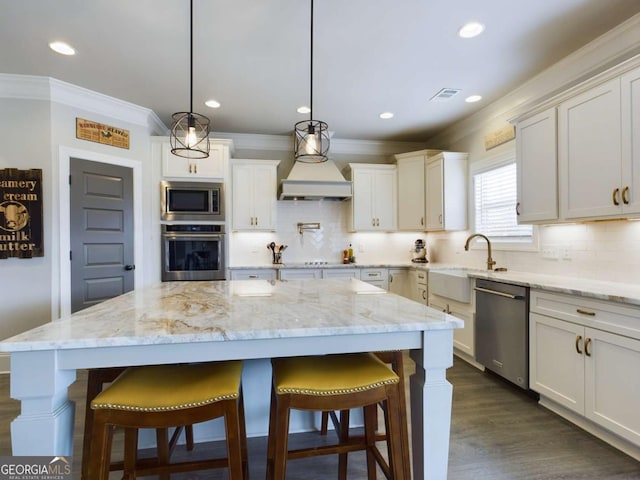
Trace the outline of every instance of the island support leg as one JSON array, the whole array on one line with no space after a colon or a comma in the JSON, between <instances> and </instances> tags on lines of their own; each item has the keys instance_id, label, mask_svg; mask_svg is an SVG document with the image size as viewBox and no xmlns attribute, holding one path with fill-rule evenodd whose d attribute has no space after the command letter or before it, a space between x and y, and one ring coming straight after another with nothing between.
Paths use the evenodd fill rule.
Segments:
<instances>
[{"instance_id":1,"label":"island support leg","mask_svg":"<svg viewBox=\"0 0 640 480\"><path fill-rule=\"evenodd\" d=\"M434 330L423 332L423 350L411 350L411 357L416 363L416 372L410 379L413 458L413 474L415 480L446 480L448 464L452 401L452 386L446 379L446 370L453 365L453 330Z\"/></svg>"},{"instance_id":2,"label":"island support leg","mask_svg":"<svg viewBox=\"0 0 640 480\"><path fill-rule=\"evenodd\" d=\"M57 366L57 357L54 351L36 351L34 352L15 352L11 354L11 367L10 390L11 397L21 401L21 413L11 424L12 453L16 456L30 455L45 456L71 456L73 452L73 429L75 410L75 404L68 399L67 389L76 379L76 370L59 370Z\"/></svg>"}]
</instances>

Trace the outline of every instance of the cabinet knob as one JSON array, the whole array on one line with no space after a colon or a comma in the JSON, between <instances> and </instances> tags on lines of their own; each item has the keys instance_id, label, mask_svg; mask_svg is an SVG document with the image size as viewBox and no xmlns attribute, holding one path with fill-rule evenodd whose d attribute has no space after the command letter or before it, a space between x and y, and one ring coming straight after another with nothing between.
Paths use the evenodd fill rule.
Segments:
<instances>
[{"instance_id":1,"label":"cabinet knob","mask_svg":"<svg viewBox=\"0 0 640 480\"><path fill-rule=\"evenodd\" d=\"M620 190L619 188L615 188L612 195L613 204L616 206L619 206L619 196Z\"/></svg>"},{"instance_id":2,"label":"cabinet knob","mask_svg":"<svg viewBox=\"0 0 640 480\"><path fill-rule=\"evenodd\" d=\"M135 270L135 265L125 265L124 269L127 271L130 271Z\"/></svg>"}]
</instances>

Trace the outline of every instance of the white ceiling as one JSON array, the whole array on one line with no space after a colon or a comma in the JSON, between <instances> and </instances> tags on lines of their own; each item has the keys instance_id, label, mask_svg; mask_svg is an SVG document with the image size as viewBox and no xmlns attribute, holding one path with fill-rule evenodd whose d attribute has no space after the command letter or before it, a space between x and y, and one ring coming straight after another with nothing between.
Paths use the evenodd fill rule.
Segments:
<instances>
[{"instance_id":1,"label":"white ceiling","mask_svg":"<svg viewBox=\"0 0 640 480\"><path fill-rule=\"evenodd\" d=\"M314 118L327 122L335 138L412 141L424 141L446 126L469 115L513 89L526 80L640 11L639 0L315 0L314 90ZM49 76L152 109L169 126L172 112L189 110L189 0L0 0L0 72ZM309 118L296 112L296 107L309 103L309 74L310 0L194 0L194 111L211 117L213 132L289 134L295 122ZM467 41L456 36L459 27L472 18L487 25L484 35ZM48 42L61 39L73 45L78 53L72 58L51 53ZM463 89L461 93L446 103L428 102L431 97L444 87ZM223 106L215 111L202 105L209 97L219 100ZM484 100L475 104L464 103L465 96L481 94ZM377 117L383 111L395 112L395 118L384 121Z\"/></svg>"}]
</instances>

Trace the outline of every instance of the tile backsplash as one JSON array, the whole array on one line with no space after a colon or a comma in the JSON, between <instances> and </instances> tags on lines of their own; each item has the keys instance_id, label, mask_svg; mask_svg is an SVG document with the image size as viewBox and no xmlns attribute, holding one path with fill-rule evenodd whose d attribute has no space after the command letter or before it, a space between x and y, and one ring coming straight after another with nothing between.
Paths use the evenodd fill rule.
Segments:
<instances>
[{"instance_id":1,"label":"tile backsplash","mask_svg":"<svg viewBox=\"0 0 640 480\"><path fill-rule=\"evenodd\" d=\"M277 208L277 232L230 232L230 266L270 266L272 259L267 244L273 241L289 246L283 253L283 263L301 263L313 261L326 261L330 263L342 263L342 251L352 245L357 264L401 263L410 261L412 248L416 239L421 238L426 241L428 258L431 262L448 263L473 268L485 268L487 252L483 245L467 252L463 247L469 231L438 233L410 232L386 233L347 233L347 225L350 203L334 201L279 201ZM640 283L640 221L619 220L566 225L538 226L538 248L531 251L504 251L494 245L493 257L499 266L512 270L580 277L619 282ZM297 222L320 222L320 229L298 233Z\"/></svg>"},{"instance_id":2,"label":"tile backsplash","mask_svg":"<svg viewBox=\"0 0 640 480\"><path fill-rule=\"evenodd\" d=\"M331 263L341 263L344 251L351 243L357 263L397 263L406 262L411 259L411 249L417 238L426 239L427 235L423 232L409 233L347 233L347 225L350 203L346 202L322 200L323 201L278 201L277 210L277 232L230 232L229 237L230 249L229 254L231 266L271 265L271 253L266 246L271 242L288 245L287 249L283 252L283 263L301 263L313 261L325 261ZM300 234L297 226L298 222L320 223L320 230L308 230Z\"/></svg>"}]
</instances>

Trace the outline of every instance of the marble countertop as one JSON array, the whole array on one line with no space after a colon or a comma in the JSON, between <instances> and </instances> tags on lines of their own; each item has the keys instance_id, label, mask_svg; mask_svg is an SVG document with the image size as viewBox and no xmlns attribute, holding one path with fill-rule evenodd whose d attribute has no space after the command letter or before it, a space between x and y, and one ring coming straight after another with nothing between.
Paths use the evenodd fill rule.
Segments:
<instances>
[{"instance_id":1,"label":"marble countertop","mask_svg":"<svg viewBox=\"0 0 640 480\"><path fill-rule=\"evenodd\" d=\"M353 263L344 264L338 263L311 263L297 262L295 263L272 264L264 265L238 266L230 266L228 270L243 270L266 269L322 269L367 268L406 268L418 265L422 266L426 264L415 264L410 262L392 263L373 263L369 264Z\"/></svg>"},{"instance_id":2,"label":"marble countertop","mask_svg":"<svg viewBox=\"0 0 640 480\"><path fill-rule=\"evenodd\" d=\"M0 342L0 351L10 352L57 349L243 340L255 339L432 330L460 328L464 323L456 318L358 280L351 279L309 280L285 281L252 280L199 282L167 282L157 284L116 297L62 319L43 325Z\"/></svg>"}]
</instances>

